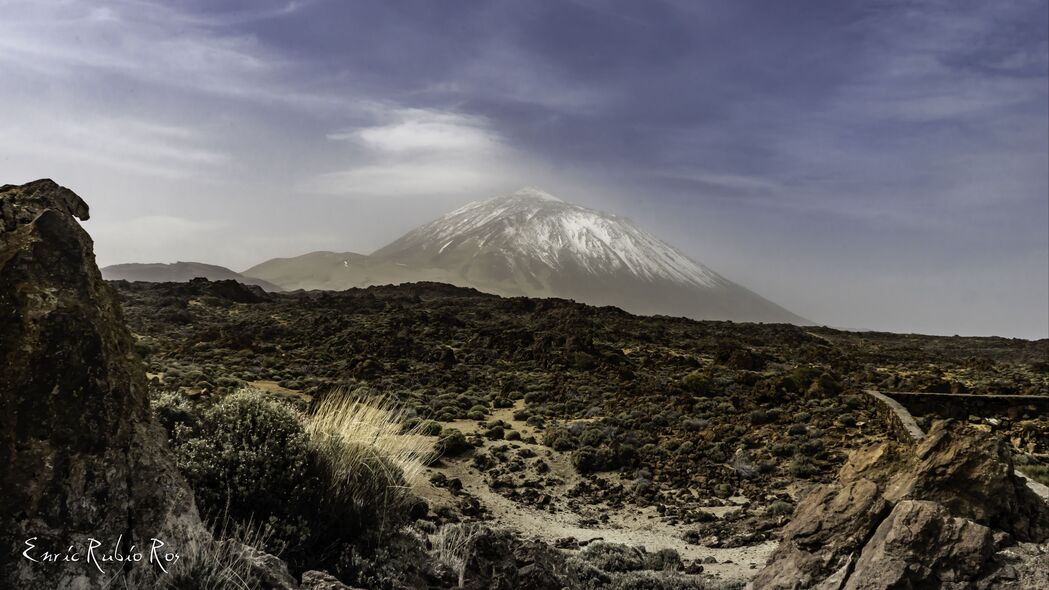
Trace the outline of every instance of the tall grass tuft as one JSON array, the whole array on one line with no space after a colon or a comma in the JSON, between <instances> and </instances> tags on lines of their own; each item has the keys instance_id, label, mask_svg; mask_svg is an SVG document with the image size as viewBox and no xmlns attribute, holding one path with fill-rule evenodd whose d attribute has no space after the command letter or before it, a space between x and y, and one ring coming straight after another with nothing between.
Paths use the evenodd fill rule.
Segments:
<instances>
[{"instance_id":1,"label":"tall grass tuft","mask_svg":"<svg viewBox=\"0 0 1049 590\"><path fill-rule=\"evenodd\" d=\"M473 523L450 523L441 527L432 540L436 559L450 568L458 576L458 588L464 588L466 571L473 556L475 544L484 531L481 525Z\"/></svg>"},{"instance_id":2,"label":"tall grass tuft","mask_svg":"<svg viewBox=\"0 0 1049 590\"><path fill-rule=\"evenodd\" d=\"M389 397L380 397L366 401L361 394L340 389L326 395L313 413L307 417L306 426L312 441L326 450L333 465L338 469L337 473L349 474L380 467L398 469L386 474L385 481L403 480L406 485L415 482L422 472L425 463L434 453L434 439L423 434L426 423L405 429L406 418L403 407ZM337 481L349 479L336 477Z\"/></svg>"},{"instance_id":3,"label":"tall grass tuft","mask_svg":"<svg viewBox=\"0 0 1049 590\"><path fill-rule=\"evenodd\" d=\"M260 555L267 543L268 537L264 527L260 527L249 521L243 524L233 524L225 516L214 534L196 534L180 552L180 559L170 566L166 574L158 574L154 590L256 590L264 586L259 569L254 559L256 555Z\"/></svg>"}]
</instances>

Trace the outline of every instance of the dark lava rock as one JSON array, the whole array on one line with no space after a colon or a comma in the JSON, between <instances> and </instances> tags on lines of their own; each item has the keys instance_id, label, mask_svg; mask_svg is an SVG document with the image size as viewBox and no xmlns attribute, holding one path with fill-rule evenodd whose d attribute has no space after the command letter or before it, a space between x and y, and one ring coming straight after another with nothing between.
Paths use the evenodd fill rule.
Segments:
<instances>
[{"instance_id":1,"label":"dark lava rock","mask_svg":"<svg viewBox=\"0 0 1049 590\"><path fill-rule=\"evenodd\" d=\"M185 547L188 540L202 529L191 491L176 470L158 427L152 422L148 408L144 370L135 356L113 289L104 282L94 260L91 239L74 218L88 219L88 206L75 193L49 180L40 180L25 185L0 187L0 490L0 587L26 589L121 587L143 587L160 571L146 560L137 563L103 564L104 574L86 562L36 563L21 557L29 538L39 551L65 552L71 545L85 552L90 538L99 539L105 549L148 551L153 537L162 540L173 552Z\"/></svg>"},{"instance_id":2,"label":"dark lava rock","mask_svg":"<svg viewBox=\"0 0 1049 590\"><path fill-rule=\"evenodd\" d=\"M1005 443L990 434L956 422L939 421L914 449L895 443L884 443L855 452L840 472L837 483L818 486L800 501L790 523L783 530L781 543L768 564L751 583L754 589L788 589L811 588L831 589L950 588L1026 588L1035 578L1043 554L1014 559L1015 547L997 548L1013 539L1042 544L1049 536L1049 506L1014 474L1010 455Z\"/></svg>"}]
</instances>

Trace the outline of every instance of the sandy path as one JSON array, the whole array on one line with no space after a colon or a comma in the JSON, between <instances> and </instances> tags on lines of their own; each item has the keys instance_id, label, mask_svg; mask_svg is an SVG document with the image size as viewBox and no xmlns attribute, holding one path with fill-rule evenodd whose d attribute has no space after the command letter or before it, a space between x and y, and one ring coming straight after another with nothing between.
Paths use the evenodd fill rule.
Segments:
<instances>
[{"instance_id":1,"label":"sandy path","mask_svg":"<svg viewBox=\"0 0 1049 590\"><path fill-rule=\"evenodd\" d=\"M777 543L769 542L747 547L731 548L712 548L688 543L684 539L686 527L664 523L653 507L631 507L615 510L599 505L585 507L580 514L558 503L557 509L545 510L522 504L501 495L489 487L482 473L472 467L469 459L458 459L427 469L426 475L417 485L417 493L435 505L455 505L455 499L449 491L429 485L429 476L439 473L462 482L464 491L478 499L489 511L492 524L514 530L526 538L542 540L550 545L569 536L583 542L595 540L644 546L649 552L666 548L675 549L685 561L713 557L718 562L704 565L705 571L725 579L748 580L767 562ZM551 472L563 482L543 491L554 498L561 498L582 479L569 462L567 455L554 452L542 445L515 441L486 441L483 450L495 444L509 444L513 448L530 448L550 466ZM523 406L494 411L492 417L509 423L526 438L538 434L527 424L512 419L513 412ZM447 424L468 434L478 432L477 421L457 421ZM592 523L599 514L608 514L608 521L596 526L582 526L580 522L587 519ZM710 512L720 515L733 508L712 508Z\"/></svg>"}]
</instances>

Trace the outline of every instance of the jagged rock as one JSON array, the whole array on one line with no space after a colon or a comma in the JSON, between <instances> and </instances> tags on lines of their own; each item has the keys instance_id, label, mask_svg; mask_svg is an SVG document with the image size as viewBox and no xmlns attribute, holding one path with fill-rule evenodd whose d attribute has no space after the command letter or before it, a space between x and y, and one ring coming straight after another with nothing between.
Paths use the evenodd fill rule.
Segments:
<instances>
[{"instance_id":1,"label":"jagged rock","mask_svg":"<svg viewBox=\"0 0 1049 590\"><path fill-rule=\"evenodd\" d=\"M94 259L91 239L74 218L88 219L88 206L75 193L46 179L24 185L0 187L0 545L0 587L29 590L61 588L144 587L160 572L147 553L154 537L165 543L165 549L176 552L201 526L190 489L176 470L158 427L152 421L148 409L144 371L133 353L131 335L126 328L113 290L103 281ZM101 563L104 574L85 558L90 538L103 543L95 552L146 552L142 562ZM31 556L43 551L64 552L71 546L82 552L79 562L39 563L21 557L29 538L36 547Z\"/></svg>"},{"instance_id":2,"label":"jagged rock","mask_svg":"<svg viewBox=\"0 0 1049 590\"><path fill-rule=\"evenodd\" d=\"M884 496L892 503L905 499L929 500L944 505L952 515L964 517L998 530L1006 531L1021 541L1039 541L1049 538L1049 512L1044 501L1037 497L1014 472L1008 442L986 432L952 421L941 421L936 423L912 451L896 443L883 443L855 453L839 474L841 481L864 478L877 482Z\"/></svg>"},{"instance_id":3,"label":"jagged rock","mask_svg":"<svg viewBox=\"0 0 1049 590\"><path fill-rule=\"evenodd\" d=\"M792 519L782 532L783 541L770 558L770 564L758 574L753 583L755 588L784 589L808 588L849 564L852 555L858 552L890 509L888 502L881 497L876 484L867 479L859 479L843 485L820 485L806 496L799 504Z\"/></svg>"},{"instance_id":4,"label":"jagged rock","mask_svg":"<svg viewBox=\"0 0 1049 590\"><path fill-rule=\"evenodd\" d=\"M1049 537L1049 505L1027 488L1022 479L1015 476L1008 446L990 434L952 421L941 421L912 449L897 443L882 443L853 453L834 484L818 486L799 503L790 523L783 529L781 544L750 586L756 589L776 589L867 590L897 588L941 587L946 588L996 587L992 580L1017 584L1023 575L1033 588L1042 583L1036 565L1041 556L1023 556L1010 563L997 546L1014 540L1042 542Z\"/></svg>"},{"instance_id":5,"label":"jagged rock","mask_svg":"<svg viewBox=\"0 0 1049 590\"><path fill-rule=\"evenodd\" d=\"M883 590L912 587L966 588L990 562L994 547L991 529L960 517L951 517L943 506L929 501L903 500L896 505L864 547L844 588L846 590Z\"/></svg>"}]
</instances>

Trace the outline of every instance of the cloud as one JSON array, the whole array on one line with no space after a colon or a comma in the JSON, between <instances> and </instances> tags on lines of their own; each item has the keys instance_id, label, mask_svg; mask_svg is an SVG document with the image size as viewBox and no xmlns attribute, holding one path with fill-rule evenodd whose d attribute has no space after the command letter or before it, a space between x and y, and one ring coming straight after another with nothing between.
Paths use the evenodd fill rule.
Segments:
<instances>
[{"instance_id":1,"label":"cloud","mask_svg":"<svg viewBox=\"0 0 1049 590\"><path fill-rule=\"evenodd\" d=\"M487 121L480 117L426 109L400 109L392 114L397 120L387 124L357 129L352 131L329 134L328 139L358 141L368 148L380 151L396 153L438 151L448 151L482 153L499 148L499 138L487 126Z\"/></svg>"},{"instance_id":2,"label":"cloud","mask_svg":"<svg viewBox=\"0 0 1049 590\"><path fill-rule=\"evenodd\" d=\"M105 78L122 77L140 85L140 93L148 86L169 91L197 93L265 102L279 102L307 108L332 107L344 104L338 96L302 92L286 77L296 63L258 42L254 36L235 32L229 27L239 20L290 15L298 11L301 4L295 3L261 12L238 14L229 23L220 18L207 19L179 9L172 3L126 0L117 0L102 7L60 0L35 0L31 2L8 2L0 26L0 69L46 76L50 83L62 78L68 84L97 85Z\"/></svg>"},{"instance_id":3,"label":"cloud","mask_svg":"<svg viewBox=\"0 0 1049 590\"><path fill-rule=\"evenodd\" d=\"M206 178L232 159L230 155L210 147L212 140L207 134L193 128L163 124L128 117L70 120L61 125L41 125L40 121L48 118L47 113L28 109L0 121L0 132L8 146L16 147L20 157L30 156L51 161L57 169L62 162L72 161L100 166L116 171L169 178Z\"/></svg>"},{"instance_id":4,"label":"cloud","mask_svg":"<svg viewBox=\"0 0 1049 590\"><path fill-rule=\"evenodd\" d=\"M682 170L678 171L667 171L656 174L656 177L696 184L702 187L710 187L726 189L733 192L748 193L768 193L784 189L782 182L759 176L708 172L700 170Z\"/></svg>"},{"instance_id":5,"label":"cloud","mask_svg":"<svg viewBox=\"0 0 1049 590\"><path fill-rule=\"evenodd\" d=\"M306 190L323 193L360 196L397 197L444 195L451 193L484 194L520 174L520 161L525 158L510 148L484 117L435 109L389 108L377 115L384 122L328 134L328 140L348 144L346 155L354 164L343 169L320 174L307 184Z\"/></svg>"}]
</instances>

